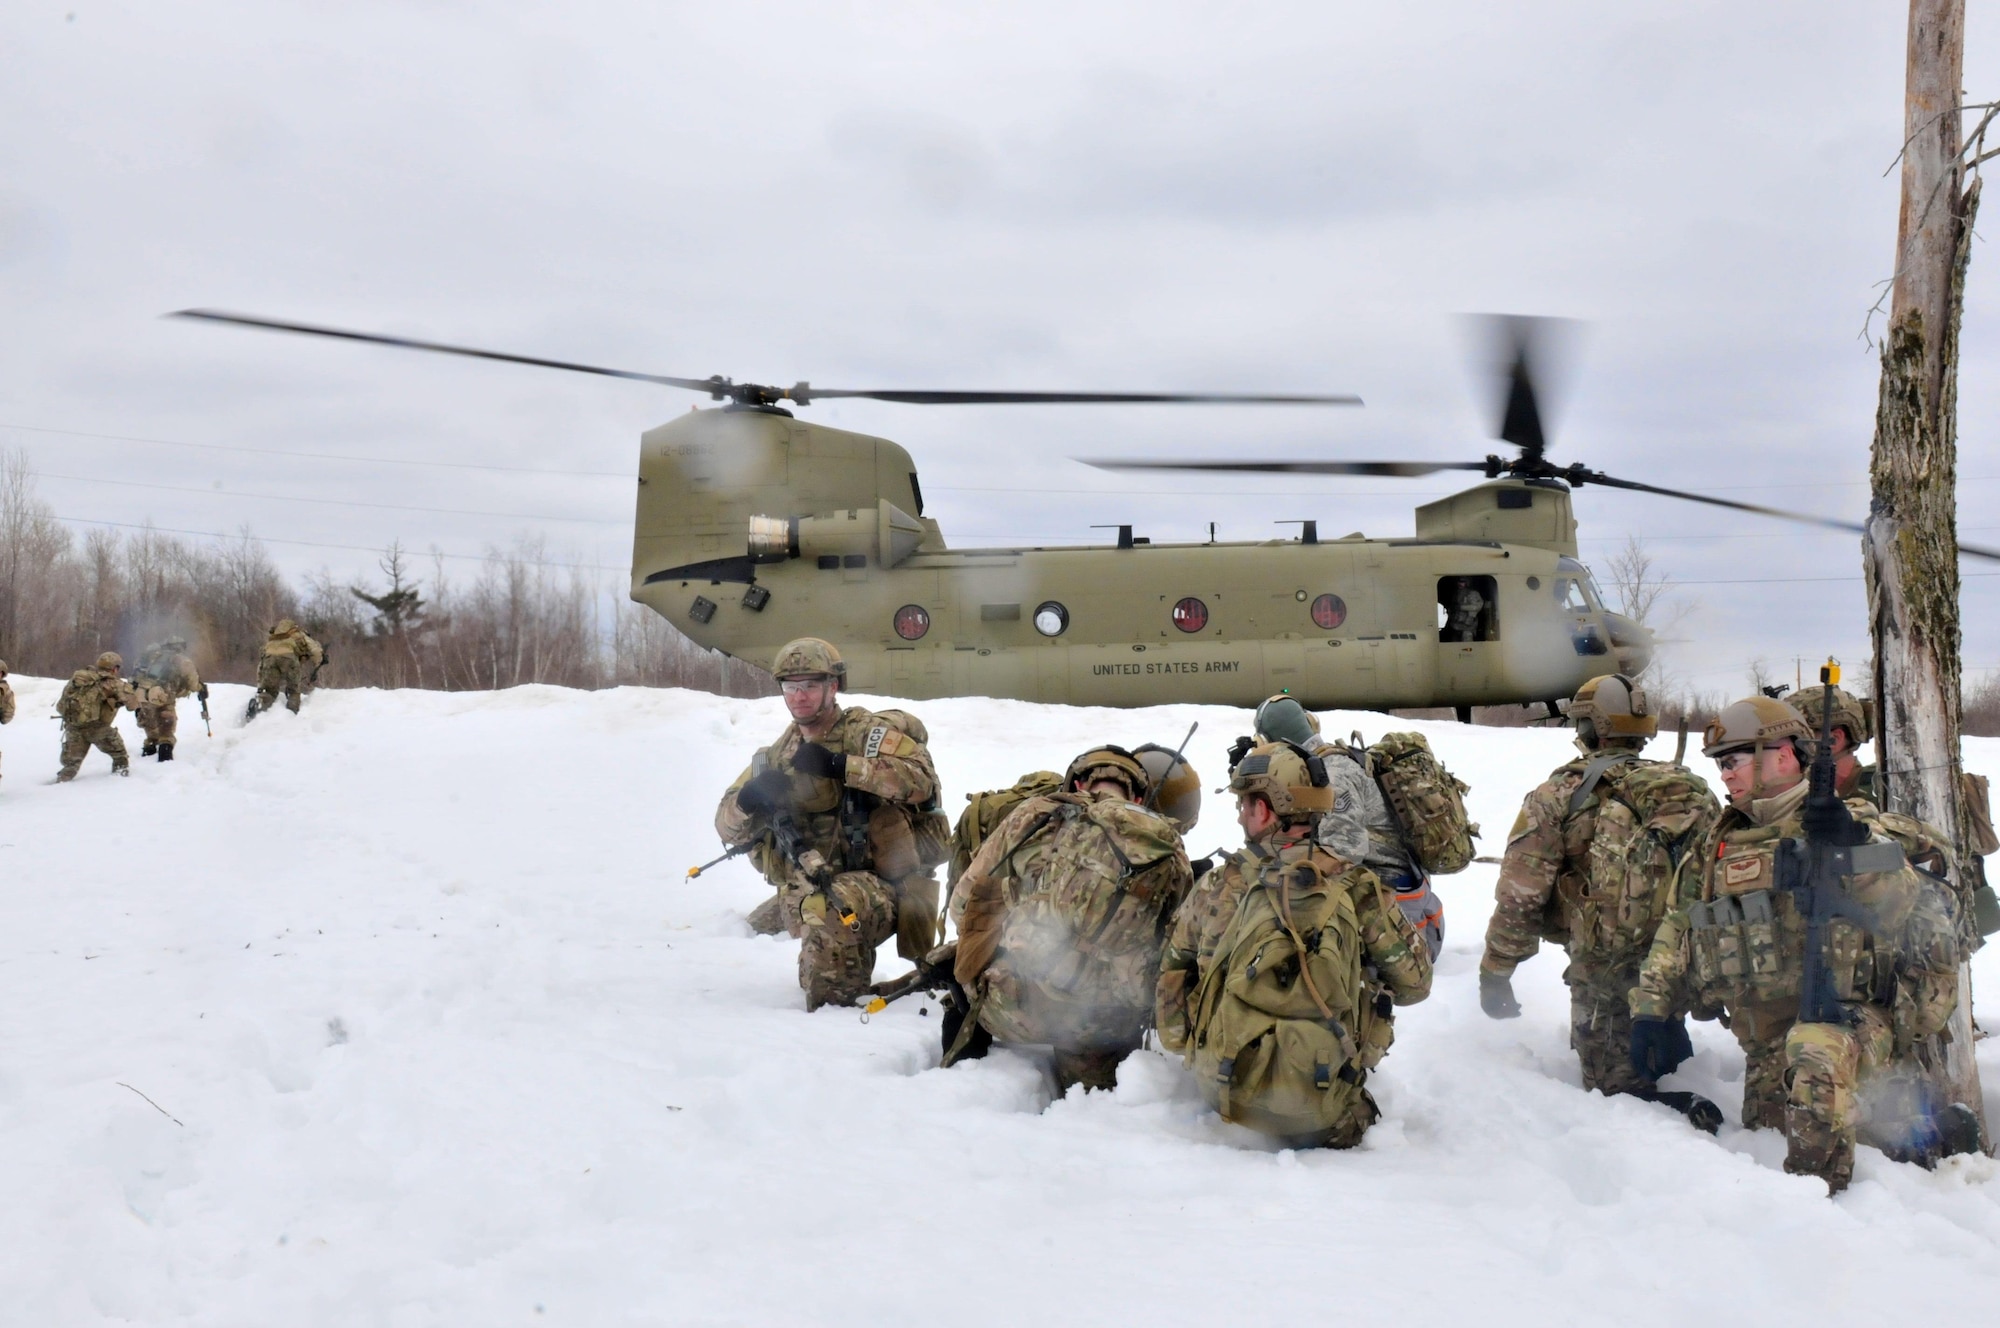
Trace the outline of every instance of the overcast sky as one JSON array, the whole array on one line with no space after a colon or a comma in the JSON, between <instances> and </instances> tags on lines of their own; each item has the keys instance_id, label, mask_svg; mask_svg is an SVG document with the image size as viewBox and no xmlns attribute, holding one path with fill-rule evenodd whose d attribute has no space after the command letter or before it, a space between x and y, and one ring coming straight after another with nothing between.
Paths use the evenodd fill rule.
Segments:
<instances>
[{"instance_id":1,"label":"overcast sky","mask_svg":"<svg viewBox=\"0 0 2000 1328\"><path fill-rule=\"evenodd\" d=\"M1330 533L1409 534L1412 506L1448 491L1440 480L1268 480L1106 476L1068 458L1157 454L1479 458L1493 407L1469 363L1459 314L1479 310L1566 315L1589 322L1555 414L1556 457L1644 480L1860 519L1878 367L1858 335L1893 261L1906 14L1897 3L1044 4L230 3L11 0L0 21L0 445L26 450L63 518L259 534L286 570L364 577L388 540L471 558L530 530L561 560L621 570L628 564L636 435L695 402L650 386L163 321L164 310L209 305L670 374L853 386L1356 391L1365 410L815 406L808 417L898 439L914 455L949 542L1089 542L1091 523L1129 521L1155 538L1268 538L1275 520L1315 516ZM1747 658L1868 654L1854 538L1590 488L1576 499L1586 560L1639 536L1697 607L1672 663L1702 688L1741 690ZM1972 260L1960 397L1962 537L1999 545L2000 256L1982 245ZM1999 565L1966 562L1967 665L2000 670ZM2000 96L2000 20L1971 5L1966 84L1974 100Z\"/></svg>"}]
</instances>

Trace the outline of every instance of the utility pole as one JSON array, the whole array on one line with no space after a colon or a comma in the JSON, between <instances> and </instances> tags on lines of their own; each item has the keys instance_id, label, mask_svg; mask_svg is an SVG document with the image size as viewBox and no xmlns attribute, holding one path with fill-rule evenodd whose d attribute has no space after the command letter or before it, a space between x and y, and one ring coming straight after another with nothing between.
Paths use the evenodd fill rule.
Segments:
<instances>
[{"instance_id":1,"label":"utility pole","mask_svg":"<svg viewBox=\"0 0 2000 1328\"><path fill-rule=\"evenodd\" d=\"M1964 0L1912 0L1908 32L1905 125L1897 257L1882 353L1880 396L1871 457L1871 511L1863 541L1873 651L1877 726L1877 793L1883 806L1917 817L1944 832L1968 863L1960 777L1961 641L1955 512L1956 376L1963 289L1979 195L1977 175L1967 188L1961 117ZM1960 970L1960 1002L1952 1020L1945 1078L1952 1097L1985 1116L1973 1051L1970 967Z\"/></svg>"}]
</instances>

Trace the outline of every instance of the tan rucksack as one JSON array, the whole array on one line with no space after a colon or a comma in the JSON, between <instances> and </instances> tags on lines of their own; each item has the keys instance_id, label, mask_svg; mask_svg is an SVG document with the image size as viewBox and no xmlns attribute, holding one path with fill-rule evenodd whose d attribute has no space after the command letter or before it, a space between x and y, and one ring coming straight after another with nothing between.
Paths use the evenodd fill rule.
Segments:
<instances>
[{"instance_id":1,"label":"tan rucksack","mask_svg":"<svg viewBox=\"0 0 2000 1328\"><path fill-rule=\"evenodd\" d=\"M1266 857L1222 936L1192 1000L1189 1061L1203 1094L1224 1118L1278 1137L1306 1142L1337 1142L1360 1121L1369 1032L1363 1028L1363 943L1351 896L1339 877L1328 878L1312 860L1287 864Z\"/></svg>"},{"instance_id":2,"label":"tan rucksack","mask_svg":"<svg viewBox=\"0 0 2000 1328\"><path fill-rule=\"evenodd\" d=\"M1462 797L1470 788L1453 776L1436 757L1422 733L1391 732L1366 749L1367 766L1398 819L1408 847L1420 867L1434 875L1451 875L1464 869L1474 858L1473 840L1479 836L1480 826L1470 821Z\"/></svg>"},{"instance_id":3,"label":"tan rucksack","mask_svg":"<svg viewBox=\"0 0 2000 1328\"><path fill-rule=\"evenodd\" d=\"M90 727L99 723L102 715L102 676L96 669L83 669L76 672L61 694L56 707L58 716L71 727Z\"/></svg>"},{"instance_id":4,"label":"tan rucksack","mask_svg":"<svg viewBox=\"0 0 2000 1328\"><path fill-rule=\"evenodd\" d=\"M1012 787L966 795L968 804L952 830L950 838L950 864L947 874L948 887L962 876L980 847L1013 809L1031 797L1044 796L1062 791L1063 778L1060 774L1043 770L1024 775Z\"/></svg>"},{"instance_id":5,"label":"tan rucksack","mask_svg":"<svg viewBox=\"0 0 2000 1328\"><path fill-rule=\"evenodd\" d=\"M1571 795L1571 815L1596 800L1597 814L1583 878L1566 873L1560 886L1576 896L1563 901L1568 922L1567 944L1572 958L1611 968L1633 965L1644 957L1662 920L1675 903L1675 885L1684 856L1698 844L1722 810L1705 780L1681 766L1658 762L1617 762L1604 765Z\"/></svg>"}]
</instances>

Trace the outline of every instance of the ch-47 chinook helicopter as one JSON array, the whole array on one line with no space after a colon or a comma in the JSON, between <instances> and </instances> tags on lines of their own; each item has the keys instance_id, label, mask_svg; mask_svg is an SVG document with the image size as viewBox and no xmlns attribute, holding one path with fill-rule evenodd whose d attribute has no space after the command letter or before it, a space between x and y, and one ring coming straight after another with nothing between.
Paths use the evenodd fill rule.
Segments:
<instances>
[{"instance_id":1,"label":"ch-47 chinook helicopter","mask_svg":"<svg viewBox=\"0 0 2000 1328\"><path fill-rule=\"evenodd\" d=\"M1609 608L1578 555L1571 489L1593 483L1857 531L1857 525L1615 478L1583 466L1549 462L1532 368L1536 320L1503 320L1511 344L1500 438L1519 453L1473 461L1101 461L1103 468L1401 476L1480 471L1486 482L1416 509L1414 538L1322 537L1312 521L1295 537L1254 542L1152 544L1123 525L1115 545L952 549L925 507L911 454L893 441L803 422L783 406L856 397L912 404L1133 403L1360 404L1355 396L856 390L669 377L207 310L187 310L180 317L604 375L699 391L727 405L685 414L642 434L630 594L700 644L766 666L785 641L808 634L835 640L847 661L849 689L915 699L968 694L1109 707L1197 701L1244 706L1286 690L1314 709L1452 706L1466 720L1472 706L1557 702L1596 674L1643 669L1654 644L1646 628Z\"/></svg>"}]
</instances>

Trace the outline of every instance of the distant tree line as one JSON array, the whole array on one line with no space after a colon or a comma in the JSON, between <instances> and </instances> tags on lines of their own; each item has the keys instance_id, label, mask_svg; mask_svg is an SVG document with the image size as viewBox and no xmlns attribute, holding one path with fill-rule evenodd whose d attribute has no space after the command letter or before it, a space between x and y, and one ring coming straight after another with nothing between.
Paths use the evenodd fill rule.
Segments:
<instances>
[{"instance_id":1,"label":"distant tree line","mask_svg":"<svg viewBox=\"0 0 2000 1328\"><path fill-rule=\"evenodd\" d=\"M419 578L405 549L393 544L380 559L381 584L354 584L321 572L293 587L248 530L233 540L188 539L157 531L93 528L75 535L37 494L32 468L22 453L0 452L0 657L17 673L63 677L109 649L133 659L145 645L175 633L185 636L203 678L251 683L267 628L279 618L293 617L330 651L322 685L487 690L536 683L591 689L622 685L679 686L738 696L776 694L768 673L699 646L648 609L606 595L607 584L583 570L551 563L539 538L522 537L507 549L495 549L465 578L449 576L442 557L432 557L429 577Z\"/></svg>"}]
</instances>

